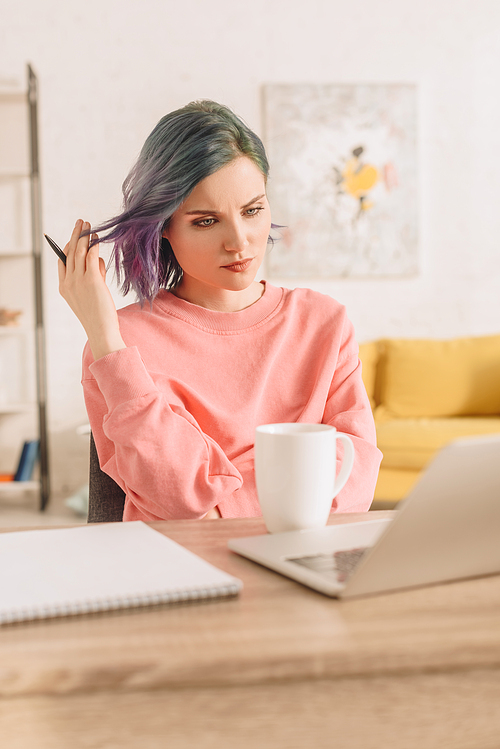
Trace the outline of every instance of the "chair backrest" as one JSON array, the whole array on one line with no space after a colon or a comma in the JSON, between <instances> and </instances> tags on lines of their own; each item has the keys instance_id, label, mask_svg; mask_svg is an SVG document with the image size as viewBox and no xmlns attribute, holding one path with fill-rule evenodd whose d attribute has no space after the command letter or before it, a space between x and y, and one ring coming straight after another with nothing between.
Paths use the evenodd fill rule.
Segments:
<instances>
[{"instance_id":1,"label":"chair backrest","mask_svg":"<svg viewBox=\"0 0 500 749\"><path fill-rule=\"evenodd\" d=\"M92 432L90 438L89 495L88 523L107 522L122 521L125 501L125 493L117 483L109 476L101 470L98 456Z\"/></svg>"}]
</instances>

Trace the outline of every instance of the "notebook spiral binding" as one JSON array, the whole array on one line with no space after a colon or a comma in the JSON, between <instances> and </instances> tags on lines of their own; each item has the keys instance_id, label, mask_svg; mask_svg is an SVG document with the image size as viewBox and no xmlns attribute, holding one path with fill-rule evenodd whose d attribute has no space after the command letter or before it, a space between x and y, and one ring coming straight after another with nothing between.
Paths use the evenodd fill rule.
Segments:
<instances>
[{"instance_id":1,"label":"notebook spiral binding","mask_svg":"<svg viewBox=\"0 0 500 749\"><path fill-rule=\"evenodd\" d=\"M154 592L143 595L69 602L63 605L46 606L32 609L21 609L0 613L0 625L11 624L50 618L96 613L151 606L215 599L235 596L240 592L237 583L212 589L204 588L194 588L190 590L181 590L166 592Z\"/></svg>"}]
</instances>

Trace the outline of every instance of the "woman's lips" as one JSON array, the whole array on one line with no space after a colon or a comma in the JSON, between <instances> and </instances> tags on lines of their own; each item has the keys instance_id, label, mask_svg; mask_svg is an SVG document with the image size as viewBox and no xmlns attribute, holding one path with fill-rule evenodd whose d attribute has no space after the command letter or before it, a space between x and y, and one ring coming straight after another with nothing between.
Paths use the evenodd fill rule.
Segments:
<instances>
[{"instance_id":1,"label":"woman's lips","mask_svg":"<svg viewBox=\"0 0 500 749\"><path fill-rule=\"evenodd\" d=\"M233 263L229 265L223 266L222 267L233 272L240 272L244 271L249 267L252 262L253 258L249 258L244 260Z\"/></svg>"}]
</instances>

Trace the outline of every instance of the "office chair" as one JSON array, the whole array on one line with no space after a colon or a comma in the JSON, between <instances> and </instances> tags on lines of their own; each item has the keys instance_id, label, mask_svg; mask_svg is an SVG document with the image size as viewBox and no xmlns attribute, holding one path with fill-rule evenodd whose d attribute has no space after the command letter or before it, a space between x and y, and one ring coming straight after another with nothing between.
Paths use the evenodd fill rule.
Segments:
<instances>
[{"instance_id":1,"label":"office chair","mask_svg":"<svg viewBox=\"0 0 500 749\"><path fill-rule=\"evenodd\" d=\"M125 493L117 483L109 476L101 470L98 456L92 433L90 433L90 453L89 476L89 496L88 523L109 522L122 521L125 501Z\"/></svg>"}]
</instances>

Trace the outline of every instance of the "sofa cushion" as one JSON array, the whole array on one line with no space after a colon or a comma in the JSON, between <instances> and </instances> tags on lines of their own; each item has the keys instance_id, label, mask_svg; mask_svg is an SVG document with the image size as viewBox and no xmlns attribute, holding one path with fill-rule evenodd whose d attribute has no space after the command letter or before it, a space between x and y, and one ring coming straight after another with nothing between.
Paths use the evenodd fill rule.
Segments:
<instances>
[{"instance_id":1,"label":"sofa cushion","mask_svg":"<svg viewBox=\"0 0 500 749\"><path fill-rule=\"evenodd\" d=\"M496 433L500 433L500 417L417 418L399 419L391 418L385 409L381 406L375 410L375 420L377 435L377 444L383 454L382 468L420 469L426 466L437 451L453 440L462 437Z\"/></svg>"},{"instance_id":2,"label":"sofa cushion","mask_svg":"<svg viewBox=\"0 0 500 749\"><path fill-rule=\"evenodd\" d=\"M434 417L500 414L500 335L448 340L429 340L391 339L383 341L380 356L376 398L392 414L399 417Z\"/></svg>"},{"instance_id":3,"label":"sofa cushion","mask_svg":"<svg viewBox=\"0 0 500 749\"><path fill-rule=\"evenodd\" d=\"M362 377L372 408L375 408L375 389L377 366L379 358L379 352L380 344L376 341L365 343L359 345L359 355L362 365Z\"/></svg>"},{"instance_id":4,"label":"sofa cushion","mask_svg":"<svg viewBox=\"0 0 500 749\"><path fill-rule=\"evenodd\" d=\"M374 500L378 501L395 502L405 498L409 493L421 475L421 470L411 470L388 468L386 469L382 468L379 473L374 495Z\"/></svg>"}]
</instances>

